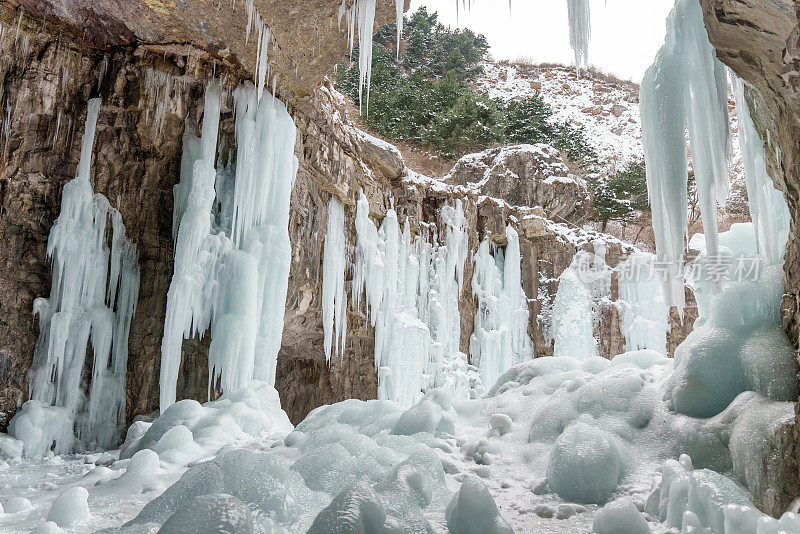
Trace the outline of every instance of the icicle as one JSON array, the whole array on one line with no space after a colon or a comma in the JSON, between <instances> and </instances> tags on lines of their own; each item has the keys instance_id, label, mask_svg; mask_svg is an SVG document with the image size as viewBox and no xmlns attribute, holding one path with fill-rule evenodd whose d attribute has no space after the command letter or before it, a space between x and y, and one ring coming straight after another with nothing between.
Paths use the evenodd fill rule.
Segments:
<instances>
[{"instance_id":1,"label":"icicle","mask_svg":"<svg viewBox=\"0 0 800 534\"><path fill-rule=\"evenodd\" d=\"M84 446L112 447L118 442L125 406L125 384L130 326L138 298L139 280L136 246L127 239L121 215L101 194L93 194L90 181L92 150L101 100L94 99L89 102L77 176L63 187L61 211L48 238L48 254L53 264L53 278L50 297L36 299L33 312L39 316L40 336L37 344L31 381L31 405L22 411L14 426L26 435L17 436L25 442L26 456L44 454L55 440L56 452L68 452L77 446L76 439ZM82 380L89 342L94 354L89 392L82 391ZM24 421L25 417L44 417L48 421L36 437L20 429L30 428L32 421ZM112 222L111 247L109 251L107 225L109 216Z\"/></svg>"},{"instance_id":2,"label":"icicle","mask_svg":"<svg viewBox=\"0 0 800 534\"><path fill-rule=\"evenodd\" d=\"M324 247L323 270L323 292L322 296L324 341L326 360L329 364L333 352L337 353L341 358L344 352L346 332L346 316L347 298L344 288L346 242L344 226L345 220L343 204L333 196L328 204L328 224Z\"/></svg>"},{"instance_id":3,"label":"icicle","mask_svg":"<svg viewBox=\"0 0 800 534\"><path fill-rule=\"evenodd\" d=\"M339 12L339 23L346 16L348 24L348 40L351 58L355 44L355 35L358 34L359 52L359 105L361 109L365 103L366 114L368 112L371 81L372 59L372 48L376 0L355 0L350 8L345 7L347 0L343 0ZM363 92L366 86L366 101L364 103ZM401 4L403 0L395 0ZM397 7L398 12L403 8Z\"/></svg>"},{"instance_id":4,"label":"icicle","mask_svg":"<svg viewBox=\"0 0 800 534\"><path fill-rule=\"evenodd\" d=\"M670 328L669 321L669 311L664 298L661 280L653 271L656 259L653 254L638 252L632 254L626 261L618 266L619 276L619 285L620 329L625 339L625 351L632 351L646 349L654 350L667 356L666 335Z\"/></svg>"},{"instance_id":5,"label":"icicle","mask_svg":"<svg viewBox=\"0 0 800 534\"><path fill-rule=\"evenodd\" d=\"M396 14L396 23L397 45L397 60L400 56L400 49L403 31L404 17L404 0L395 0Z\"/></svg>"},{"instance_id":6,"label":"icicle","mask_svg":"<svg viewBox=\"0 0 800 534\"><path fill-rule=\"evenodd\" d=\"M751 219L754 225L759 253L772 265L780 264L783 260L789 231L790 218L787 206L782 193L774 188L774 184L767 172L764 144L757 131L751 117L749 105L745 96L744 83L734 73L730 71L736 104L736 109L739 125L739 140L745 173Z\"/></svg>"},{"instance_id":7,"label":"icicle","mask_svg":"<svg viewBox=\"0 0 800 534\"><path fill-rule=\"evenodd\" d=\"M640 94L648 188L653 214L653 225L659 259L669 268L665 278L665 296L670 306L677 306L681 314L684 306L684 283L681 263L687 229L687 166L685 132L688 124L694 170L700 197L701 211L709 255L716 258L718 249L716 207L726 199L728 186L727 161L729 146L726 87L724 68L715 55L708 38L699 4L692 0L678 0L668 20L667 37L653 64L645 75L641 85Z\"/></svg>"},{"instance_id":8,"label":"icicle","mask_svg":"<svg viewBox=\"0 0 800 534\"><path fill-rule=\"evenodd\" d=\"M472 292L477 301L474 332L470 339L470 355L474 364L479 367L482 384L487 388L491 387L504 372L514 365L533 358L533 346L528 334L529 311L526 296L521 284L521 257L518 234L512 226L506 228L507 246L505 250L493 247L487 239L482 242L474 258L475 268L472 283Z\"/></svg>"},{"instance_id":9,"label":"icicle","mask_svg":"<svg viewBox=\"0 0 800 534\"><path fill-rule=\"evenodd\" d=\"M591 23L590 0L567 0L570 35L570 42L574 55L576 68L579 74L581 69L588 66L588 50L591 33Z\"/></svg>"}]
</instances>

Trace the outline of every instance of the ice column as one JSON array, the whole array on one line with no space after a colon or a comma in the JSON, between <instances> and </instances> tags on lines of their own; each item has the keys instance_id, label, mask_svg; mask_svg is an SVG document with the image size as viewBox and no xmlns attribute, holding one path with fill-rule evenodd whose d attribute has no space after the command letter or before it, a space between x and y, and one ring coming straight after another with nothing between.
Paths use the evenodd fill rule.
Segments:
<instances>
[{"instance_id":1,"label":"ice column","mask_svg":"<svg viewBox=\"0 0 800 534\"><path fill-rule=\"evenodd\" d=\"M666 356L666 335L669 330L669 311L664 298L662 284L658 274L654 272L655 258L651 253L635 252L619 266L619 299L621 326L621 332L625 338L626 344L625 351L645 349L655 350Z\"/></svg>"},{"instance_id":2,"label":"ice column","mask_svg":"<svg viewBox=\"0 0 800 534\"><path fill-rule=\"evenodd\" d=\"M744 83L731 71L731 77L736 103L736 109L739 122L739 139L745 171L750 213L754 225L759 253L772 265L782 263L789 231L790 217L786 203L781 192L776 189L766 169L764 143L760 137L751 118L750 109L744 91Z\"/></svg>"},{"instance_id":3,"label":"ice column","mask_svg":"<svg viewBox=\"0 0 800 534\"><path fill-rule=\"evenodd\" d=\"M727 85L725 71L708 39L700 5L694 0L677 0L668 20L666 39L653 64L647 71L641 84L640 95L648 188L653 214L653 225L659 259L670 265L670 271L666 277L665 294L668 304L678 306L681 313L684 305L684 283L680 268L687 228L687 164L685 134L688 125L693 166L700 196L701 212L709 255L716 256L718 247L716 207L726 199L729 185L727 161L729 150L729 138L727 108Z\"/></svg>"},{"instance_id":4,"label":"ice column","mask_svg":"<svg viewBox=\"0 0 800 534\"><path fill-rule=\"evenodd\" d=\"M63 187L61 213L50 231L47 250L53 269L50 298L36 298L33 312L39 316L40 333L31 378L31 400L12 425L25 443L26 455L44 454L55 440L55 453L68 452L75 447L74 436L85 446L112 447L117 442L125 410L125 384L130 326L138 298L139 272L136 247L126 236L122 217L103 195L93 194L90 176L93 143L101 101L93 98L89 103L77 176ZM83 390L84 369L90 345L93 357L91 377L87 392ZM111 231L107 228L110 217Z\"/></svg>"},{"instance_id":5,"label":"ice column","mask_svg":"<svg viewBox=\"0 0 800 534\"><path fill-rule=\"evenodd\" d=\"M353 294L354 307L358 309L363 293L367 312L375 331L375 360L379 381L379 398L392 400L405 405L413 404L430 387L447 387L457 398L469 396L470 379L466 356L459 352L460 322L458 303L462 283L467 239L462 205L446 206L440 212L440 218L447 231L444 246L438 244L439 236L424 229L421 235L412 240L408 221L401 233L395 210L388 210L379 230L369 217L369 204L362 191L357 205L356 222L356 262L354 267Z\"/></svg>"},{"instance_id":6,"label":"ice column","mask_svg":"<svg viewBox=\"0 0 800 534\"><path fill-rule=\"evenodd\" d=\"M574 53L576 67L580 73L580 68L588 66L588 54L589 42L591 34L591 23L590 0L567 0L569 22L570 38L570 43Z\"/></svg>"},{"instance_id":7,"label":"ice column","mask_svg":"<svg viewBox=\"0 0 800 534\"><path fill-rule=\"evenodd\" d=\"M322 297L324 341L326 360L330 364L331 354L335 351L341 358L344 353L346 330L346 317L347 297L344 287L346 260L345 218L343 204L333 196L328 205L328 220L327 231L324 248L323 267L323 292Z\"/></svg>"},{"instance_id":8,"label":"ice column","mask_svg":"<svg viewBox=\"0 0 800 534\"><path fill-rule=\"evenodd\" d=\"M162 345L161 388L161 411L175 402L177 378L180 366L182 340L196 335L202 336L210 325L212 339L209 351L209 388L220 385L223 391L233 391L244 386L252 377L273 384L277 354L280 347L291 254L288 231L289 203L298 164L294 151L296 128L284 105L272 96L258 99L258 89L247 81L235 91L237 156L235 164L217 171L214 166L220 110L220 88L212 81L206 91L202 137L198 139L186 128L180 182L175 188L175 224L177 231L174 272L167 299L167 314Z\"/></svg>"},{"instance_id":9,"label":"ice column","mask_svg":"<svg viewBox=\"0 0 800 534\"><path fill-rule=\"evenodd\" d=\"M518 233L510 225L506 229L507 244L505 251L490 244L489 239L482 241L474 258L475 268L472 283L472 292L478 304L475 316L475 328L470 340L470 353L473 363L478 367L483 385L489 389L501 375L512 366L533 358L533 346L528 334L529 313L526 296L521 283L521 258Z\"/></svg>"}]
</instances>

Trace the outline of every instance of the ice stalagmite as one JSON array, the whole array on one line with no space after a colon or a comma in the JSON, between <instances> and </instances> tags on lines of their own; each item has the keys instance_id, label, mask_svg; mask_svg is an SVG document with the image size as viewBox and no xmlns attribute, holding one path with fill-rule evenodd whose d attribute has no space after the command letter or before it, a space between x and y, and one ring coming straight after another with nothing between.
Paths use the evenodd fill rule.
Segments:
<instances>
[{"instance_id":1,"label":"ice stalagmite","mask_svg":"<svg viewBox=\"0 0 800 534\"><path fill-rule=\"evenodd\" d=\"M359 105L364 107L365 113L369 108L369 103L372 63L372 49L376 0L353 0L353 4L348 8L347 4L348 0L342 0L339 12L339 24L346 17L348 28L348 40L351 57L355 46L355 38L358 34L359 56L359 70L360 74L359 87ZM403 0L397 0L397 11L401 13ZM366 87L366 99L363 98L363 92ZM397 18L402 21L402 14ZM398 34L401 27L398 26Z\"/></svg>"},{"instance_id":2,"label":"ice stalagmite","mask_svg":"<svg viewBox=\"0 0 800 534\"><path fill-rule=\"evenodd\" d=\"M323 268L323 293L322 297L324 341L326 360L330 364L331 353L336 353L341 357L344 351L347 323L346 319L347 297L344 287L346 260L345 218L343 205L337 198L331 198L328 207L328 224L324 247Z\"/></svg>"},{"instance_id":3,"label":"ice stalagmite","mask_svg":"<svg viewBox=\"0 0 800 534\"><path fill-rule=\"evenodd\" d=\"M693 166L700 196L701 212L707 240L707 250L710 256L717 256L717 229L716 208L727 197L729 139L725 71L709 42L700 5L695 0L677 0L668 20L666 39L653 64L647 71L641 84L640 95L648 189L653 213L653 222L658 256L669 268L665 285L665 295L668 304L678 306L681 313L684 305L683 279L680 270L687 228L687 188L688 170L686 153L685 134L688 126Z\"/></svg>"},{"instance_id":4,"label":"ice stalagmite","mask_svg":"<svg viewBox=\"0 0 800 534\"><path fill-rule=\"evenodd\" d=\"M81 446L110 448L117 443L125 409L125 384L130 326L138 298L139 276L136 246L126 237L121 215L102 194L93 194L90 175L96 125L101 103L98 98L89 101L77 177L64 186L60 214L50 233L47 251L54 267L50 297L36 299L33 312L39 316L40 333L31 374L31 399L11 422L10 431L24 443L26 456L44 454L55 442L55 453L64 453ZM84 370L90 348L92 356L92 369L88 390L84 390Z\"/></svg>"},{"instance_id":5,"label":"ice stalagmite","mask_svg":"<svg viewBox=\"0 0 800 534\"><path fill-rule=\"evenodd\" d=\"M776 190L766 168L764 143L757 132L750 113L750 108L745 95L744 82L731 72L740 133L739 139L745 171L750 213L754 225L759 253L771 264L780 264L783 260L789 229L790 217L786 203L781 192Z\"/></svg>"},{"instance_id":6,"label":"ice stalagmite","mask_svg":"<svg viewBox=\"0 0 800 534\"><path fill-rule=\"evenodd\" d=\"M298 165L294 152L295 126L284 105L272 96L258 99L258 88L248 81L235 90L237 156L235 164L217 171L215 165L220 108L220 88L212 81L206 91L202 137L198 139L186 128L180 182L175 188L175 224L177 231L174 273L168 294L162 353L161 380L161 412L175 401L177 379L180 366L182 340L196 335L202 336L210 325L212 339L209 351L209 388L220 385L223 391L231 392L244 386L253 378L274 384L276 360L281 341L291 252L288 231L289 201Z\"/></svg>"},{"instance_id":7,"label":"ice stalagmite","mask_svg":"<svg viewBox=\"0 0 800 534\"><path fill-rule=\"evenodd\" d=\"M590 0L567 0L570 36L570 43L574 53L575 59L575 64L578 71L588 65L588 54L589 42L591 34L591 23Z\"/></svg>"},{"instance_id":8,"label":"ice stalagmite","mask_svg":"<svg viewBox=\"0 0 800 534\"><path fill-rule=\"evenodd\" d=\"M459 352L460 327L458 305L466 251L466 235L462 205L446 206L440 211L440 219L447 230L444 246L439 244L439 236L427 230L412 240L407 221L401 233L395 210L389 209L379 229L369 218L369 204L362 192L357 205L356 222L356 262L354 267L353 290L354 308L358 308L363 294L365 298L365 306L375 330L375 364L378 371L379 384L378 397L407 405L415 403L428 388L442 386L448 388L455 396L464 398L469 395L470 381L466 356Z\"/></svg>"},{"instance_id":9,"label":"ice stalagmite","mask_svg":"<svg viewBox=\"0 0 800 534\"><path fill-rule=\"evenodd\" d=\"M533 358L533 346L527 332L529 315L527 299L521 283L521 258L518 233L509 225L506 229L507 244L505 251L490 244L487 239L482 242L474 258L475 268L472 283L472 291L478 305L475 316L475 328L470 340L470 353L473 363L478 367L483 385L487 388L491 387L504 372L514 365Z\"/></svg>"}]
</instances>

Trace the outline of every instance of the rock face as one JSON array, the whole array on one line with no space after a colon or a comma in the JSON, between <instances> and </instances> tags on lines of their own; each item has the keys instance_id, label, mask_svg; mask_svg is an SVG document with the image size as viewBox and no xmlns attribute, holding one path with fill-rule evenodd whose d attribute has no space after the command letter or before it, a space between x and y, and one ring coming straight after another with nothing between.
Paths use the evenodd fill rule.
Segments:
<instances>
[{"instance_id":1,"label":"rock face","mask_svg":"<svg viewBox=\"0 0 800 534\"><path fill-rule=\"evenodd\" d=\"M744 2L733 0L701 0L709 36L719 58L747 82L753 119L766 144L768 172L775 182L777 188L784 192L792 218L792 226L785 258L786 291L782 306L782 316L785 328L791 340L797 345L800 334L800 229L796 223L800 214L800 7L794 0L755 0ZM783 462L792 473L768 471L770 482L766 485L773 488L780 487L782 491L764 496L764 508L766 512L779 515L800 492L799 476L800 456L797 445L800 441L800 431L797 422L791 430L783 429L773 440L782 451Z\"/></svg>"}]
</instances>

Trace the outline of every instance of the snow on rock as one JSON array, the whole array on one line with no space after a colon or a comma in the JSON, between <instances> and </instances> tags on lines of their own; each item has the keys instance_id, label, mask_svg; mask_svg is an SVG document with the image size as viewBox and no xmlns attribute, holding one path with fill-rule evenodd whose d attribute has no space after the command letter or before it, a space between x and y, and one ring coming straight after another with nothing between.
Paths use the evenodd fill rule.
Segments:
<instances>
[{"instance_id":1,"label":"snow on rock","mask_svg":"<svg viewBox=\"0 0 800 534\"><path fill-rule=\"evenodd\" d=\"M171 516L159 530L159 534L210 534L214 533L247 534L253 534L253 522L250 511L244 503L235 497L223 494L209 494L196 497L188 502Z\"/></svg>"},{"instance_id":2,"label":"snow on rock","mask_svg":"<svg viewBox=\"0 0 800 534\"><path fill-rule=\"evenodd\" d=\"M547 474L549 488L566 500L584 503L603 504L611 497L624 473L626 462L613 436L600 429L578 421L566 429L556 441L549 460Z\"/></svg>"},{"instance_id":3,"label":"snow on rock","mask_svg":"<svg viewBox=\"0 0 800 534\"><path fill-rule=\"evenodd\" d=\"M474 476L468 476L463 481L460 488L453 496L446 510L446 520L449 531L453 534L510 534L515 532L502 516L498 510L494 499L484 483L478 478Z\"/></svg>"},{"instance_id":4,"label":"snow on rock","mask_svg":"<svg viewBox=\"0 0 800 534\"><path fill-rule=\"evenodd\" d=\"M634 503L627 499L618 499L607 504L598 512L593 524L593 529L596 534L650 534L650 529L646 520L637 508Z\"/></svg>"},{"instance_id":5,"label":"snow on rock","mask_svg":"<svg viewBox=\"0 0 800 534\"><path fill-rule=\"evenodd\" d=\"M89 517L88 496L88 491L82 487L75 487L64 491L55 501L48 512L46 520L51 521L63 528L71 526L75 523Z\"/></svg>"}]
</instances>

